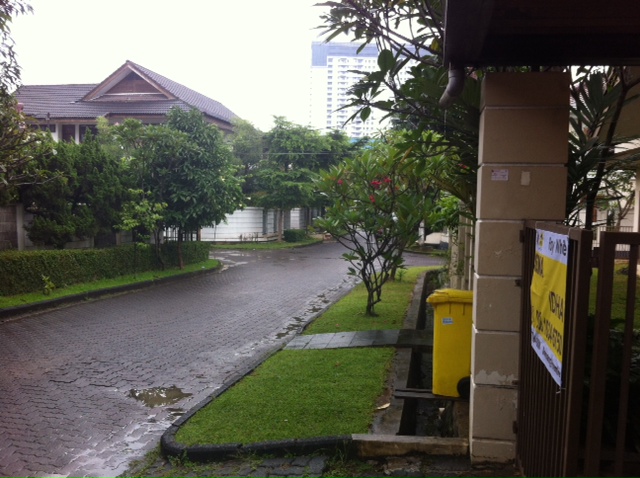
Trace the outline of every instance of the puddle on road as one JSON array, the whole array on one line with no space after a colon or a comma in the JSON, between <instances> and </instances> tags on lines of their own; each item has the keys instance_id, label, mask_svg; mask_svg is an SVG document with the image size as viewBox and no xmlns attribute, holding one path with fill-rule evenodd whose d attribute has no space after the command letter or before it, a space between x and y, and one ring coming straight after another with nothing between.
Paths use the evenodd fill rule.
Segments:
<instances>
[{"instance_id":1,"label":"puddle on road","mask_svg":"<svg viewBox=\"0 0 640 478\"><path fill-rule=\"evenodd\" d=\"M140 390L132 389L128 392L128 396L142 402L146 406L150 408L161 406L174 404L183 399L192 395L191 393L186 393L176 386L170 387L158 387Z\"/></svg>"}]
</instances>

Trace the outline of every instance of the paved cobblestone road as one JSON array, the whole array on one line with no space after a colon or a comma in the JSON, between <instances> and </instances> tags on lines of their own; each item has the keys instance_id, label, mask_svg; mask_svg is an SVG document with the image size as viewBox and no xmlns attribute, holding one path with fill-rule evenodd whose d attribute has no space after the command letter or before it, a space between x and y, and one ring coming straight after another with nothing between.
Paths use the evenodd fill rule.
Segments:
<instances>
[{"instance_id":1,"label":"paved cobblestone road","mask_svg":"<svg viewBox=\"0 0 640 478\"><path fill-rule=\"evenodd\" d=\"M0 476L115 476L125 471L129 463L154 447L162 433L174 419L219 388L225 380L237 373L244 374L287 341L320 310L349 290L354 282L347 275L347 263L341 259L342 247L334 242L305 248L277 251L219 252L214 255L226 264L225 270L150 288L142 291L75 305L0 323ZM434 259L408 254L408 265L436 263ZM162 394L180 399L175 403L167 403Z\"/></svg>"}]
</instances>

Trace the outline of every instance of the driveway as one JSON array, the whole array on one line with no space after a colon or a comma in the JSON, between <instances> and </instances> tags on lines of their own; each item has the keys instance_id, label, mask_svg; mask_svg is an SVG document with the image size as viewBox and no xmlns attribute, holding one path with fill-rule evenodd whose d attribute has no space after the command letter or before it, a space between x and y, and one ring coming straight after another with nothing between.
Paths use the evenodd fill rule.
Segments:
<instances>
[{"instance_id":1,"label":"driveway","mask_svg":"<svg viewBox=\"0 0 640 478\"><path fill-rule=\"evenodd\" d=\"M157 286L141 291L69 306L0 323L0 476L114 476L125 471L128 464L156 446L162 433L172 421L238 374L244 375L289 340L322 309L350 290L354 283L341 256L344 249L338 243L326 243L304 248L275 251L219 251L214 255L225 263L224 270ZM407 265L437 264L439 260L419 255L407 254Z\"/></svg>"}]
</instances>

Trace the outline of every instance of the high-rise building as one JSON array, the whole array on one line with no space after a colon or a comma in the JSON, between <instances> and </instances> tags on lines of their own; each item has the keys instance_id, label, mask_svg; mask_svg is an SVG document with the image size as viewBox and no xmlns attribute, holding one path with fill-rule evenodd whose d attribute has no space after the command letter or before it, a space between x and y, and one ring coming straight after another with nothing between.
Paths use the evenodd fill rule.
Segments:
<instances>
[{"instance_id":1,"label":"high-rise building","mask_svg":"<svg viewBox=\"0 0 640 478\"><path fill-rule=\"evenodd\" d=\"M353 43L332 43L312 42L312 49L310 112L310 123L313 127L325 131L337 129L344 131L349 137L356 138L371 136L388 125L388 122L380 123L383 113L374 109L366 121L362 121L359 116L347 122L358 109L352 108L340 109L350 103L349 90L362 76L354 71L370 72L377 69L378 48L374 45L367 45L358 53L359 44Z\"/></svg>"}]
</instances>

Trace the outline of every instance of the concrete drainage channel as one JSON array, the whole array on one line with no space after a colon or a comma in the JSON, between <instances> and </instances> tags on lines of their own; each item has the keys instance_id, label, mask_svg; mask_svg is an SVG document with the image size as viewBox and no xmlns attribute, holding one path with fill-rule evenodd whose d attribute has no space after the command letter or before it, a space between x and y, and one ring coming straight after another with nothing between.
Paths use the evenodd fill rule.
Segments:
<instances>
[{"instance_id":1,"label":"concrete drainage channel","mask_svg":"<svg viewBox=\"0 0 640 478\"><path fill-rule=\"evenodd\" d=\"M353 435L353 443L358 455L363 458L372 458L386 456L401 456L413 454L440 455L468 455L468 420L469 406L467 400L432 397L430 393L432 354L406 349L398 349L389 386L393 391L388 408L376 418L371 434ZM427 275L423 281L418 281L404 325L405 329L433 330L433 314L426 304L426 298L434 291L430 279Z\"/></svg>"},{"instance_id":2,"label":"concrete drainage channel","mask_svg":"<svg viewBox=\"0 0 640 478\"><path fill-rule=\"evenodd\" d=\"M239 377L175 421L164 433L161 440L162 449L166 457L180 457L199 462L229 459L243 453L279 456L290 455L306 455L322 450L335 450L352 453L363 459L382 457L421 454L436 456L451 455L468 455L468 401L452 399L429 399L427 391L430 378L430 355L410 349L398 348L389 382L389 402L381 407L375 418L371 433L297 440L257 443L245 445L234 443L230 444L188 447L176 442L175 436L180 426L198 411L243 377ZM419 280L404 324L405 329L429 329L430 325L425 300L430 291L428 276L424 281Z\"/></svg>"}]
</instances>

